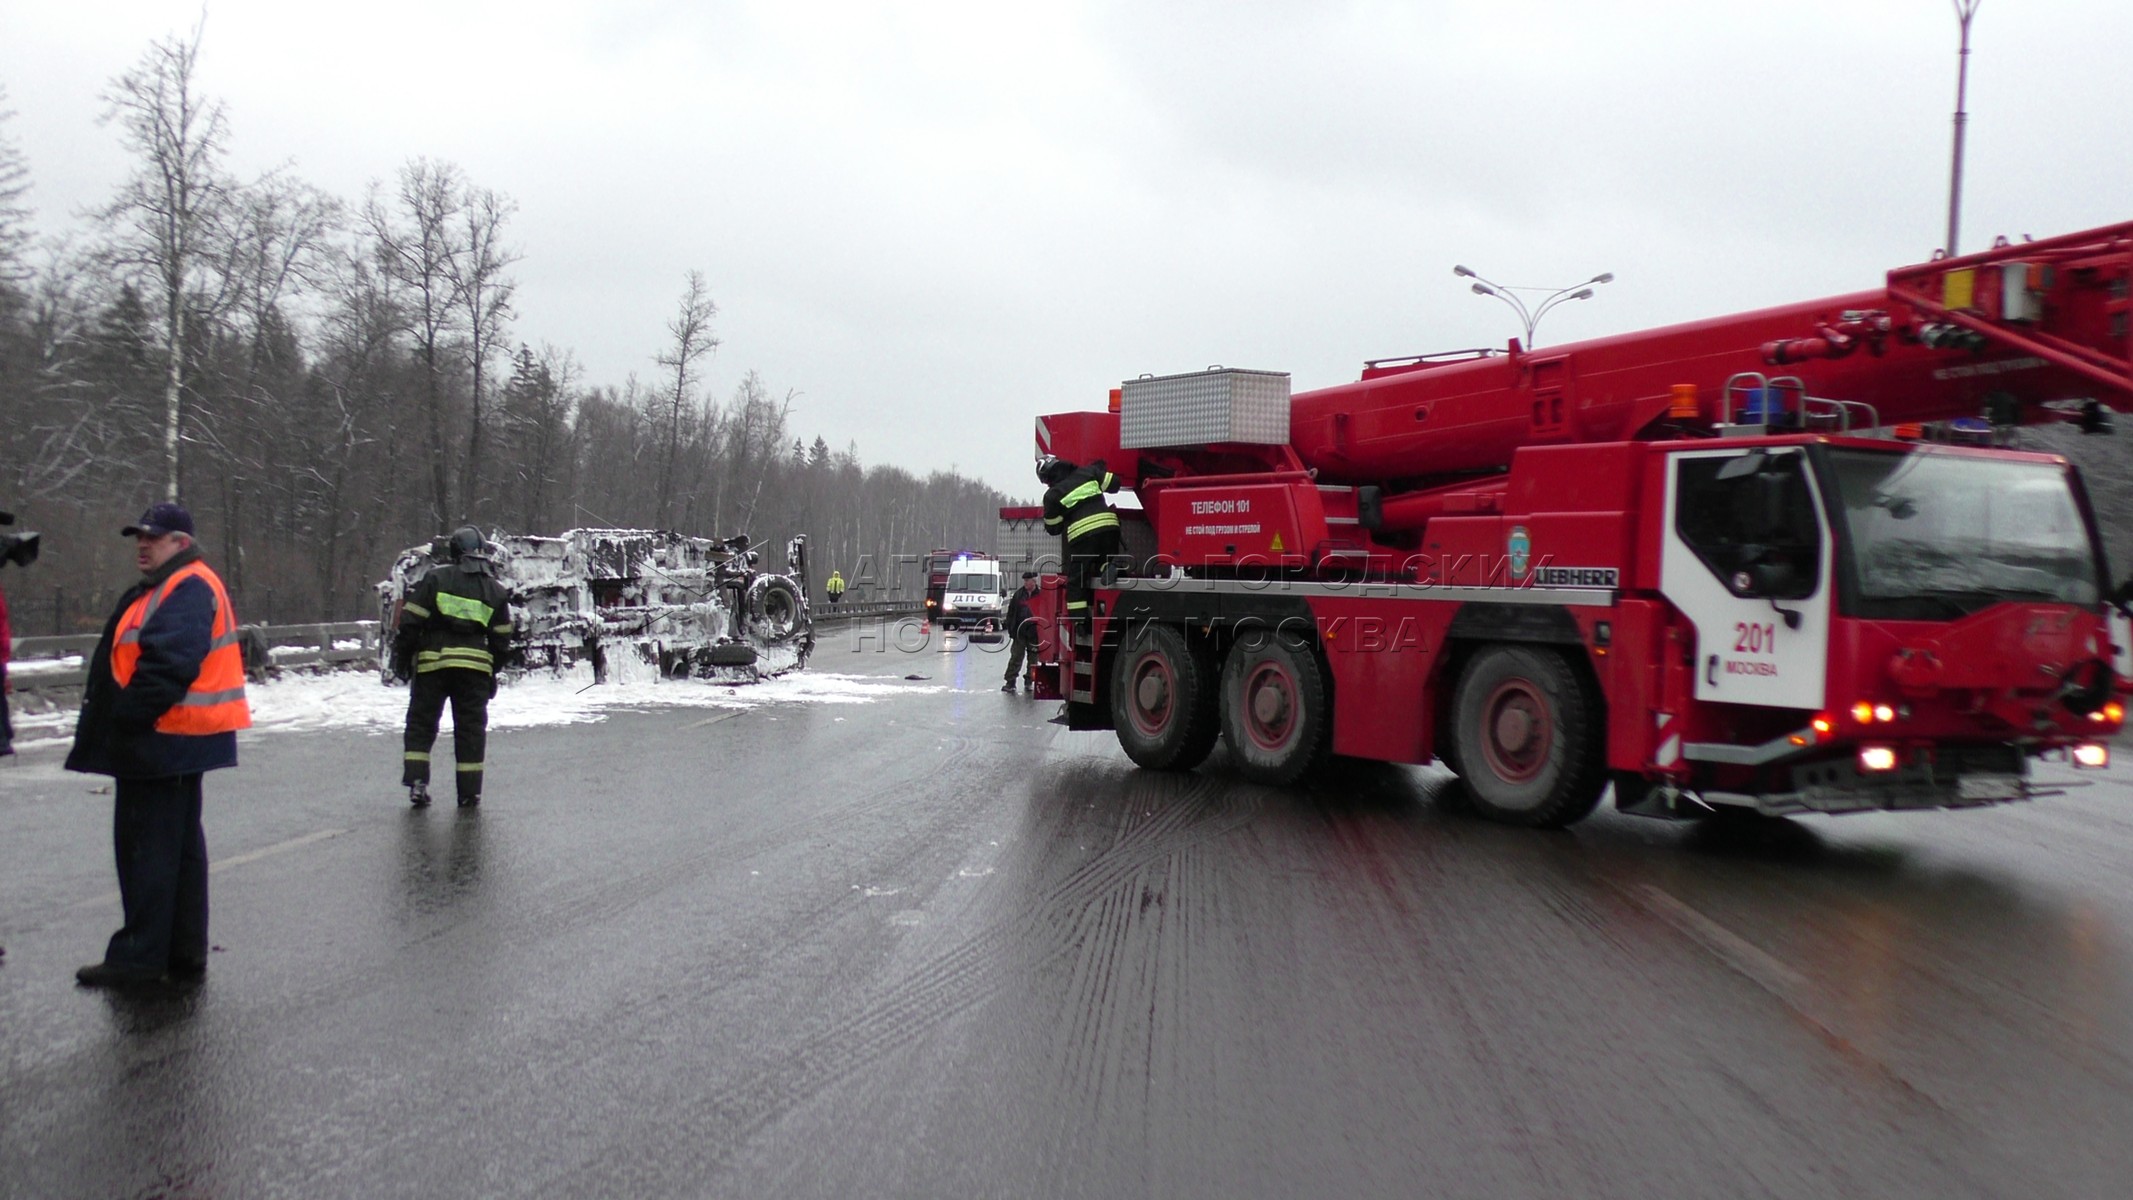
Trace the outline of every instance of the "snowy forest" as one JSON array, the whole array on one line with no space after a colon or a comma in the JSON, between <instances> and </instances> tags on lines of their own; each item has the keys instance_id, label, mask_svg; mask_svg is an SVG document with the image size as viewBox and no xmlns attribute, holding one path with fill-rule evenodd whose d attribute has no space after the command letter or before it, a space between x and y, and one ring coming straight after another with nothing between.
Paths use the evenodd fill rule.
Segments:
<instances>
[{"instance_id":1,"label":"snowy forest","mask_svg":"<svg viewBox=\"0 0 2133 1200\"><path fill-rule=\"evenodd\" d=\"M357 199L327 195L286 169L239 180L226 167L231 115L198 85L199 34L157 41L107 89L103 132L124 146L132 172L104 204L55 237L35 236L34 168L10 133L7 96L0 90L0 507L45 536L41 560L4 580L18 635L94 630L112 596L131 582L132 547L116 534L151 502L176 494L194 511L202 543L248 621L310 622L374 615L373 587L397 551L460 525L546 535L581 526L660 528L697 536L751 535L776 562L789 535L809 534L815 586L835 567L868 599L913 579L895 565L936 546L991 548L1002 495L974 479L863 465L856 444L792 425L793 391L747 372L729 396L710 395L707 372L718 343L716 301L702 273L676 266L677 296L666 329L646 329L645 371L618 384L586 380L567 347L514 340L514 267L527 252L511 241L513 201L446 162L416 157Z\"/></svg>"}]
</instances>

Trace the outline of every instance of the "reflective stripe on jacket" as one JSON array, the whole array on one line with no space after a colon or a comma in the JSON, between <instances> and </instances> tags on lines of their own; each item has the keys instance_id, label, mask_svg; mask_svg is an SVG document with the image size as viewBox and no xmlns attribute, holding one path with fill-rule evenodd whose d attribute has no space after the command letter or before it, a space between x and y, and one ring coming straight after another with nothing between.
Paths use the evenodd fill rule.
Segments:
<instances>
[{"instance_id":1,"label":"reflective stripe on jacket","mask_svg":"<svg viewBox=\"0 0 2133 1200\"><path fill-rule=\"evenodd\" d=\"M1074 521L1067 526L1066 537L1070 542L1078 540L1099 529L1119 527L1120 520L1114 512L1106 510Z\"/></svg>"},{"instance_id":2,"label":"reflective stripe on jacket","mask_svg":"<svg viewBox=\"0 0 2133 1200\"><path fill-rule=\"evenodd\" d=\"M416 674L448 669L468 669L492 674L508 649L515 630L509 609L509 593L499 582L478 569L470 571L463 564L434 567L414 587L402 605L401 624L396 637L396 652L409 653Z\"/></svg>"},{"instance_id":3,"label":"reflective stripe on jacket","mask_svg":"<svg viewBox=\"0 0 2133 1200\"><path fill-rule=\"evenodd\" d=\"M1119 522L1103 496L1118 489L1119 481L1107 468L1103 460L1097 460L1073 471L1053 484L1046 492L1043 505L1045 527L1049 533L1064 535L1070 542L1100 529L1118 526Z\"/></svg>"},{"instance_id":4,"label":"reflective stripe on jacket","mask_svg":"<svg viewBox=\"0 0 2133 1200\"><path fill-rule=\"evenodd\" d=\"M186 580L199 579L211 589L214 606L208 651L184 697L154 721L156 732L194 736L231 732L251 726L245 690L244 663L233 610L222 582L204 562L195 561L174 572L161 584L136 599L119 618L109 664L113 680L122 689L131 681L141 656L140 633L173 590Z\"/></svg>"}]
</instances>

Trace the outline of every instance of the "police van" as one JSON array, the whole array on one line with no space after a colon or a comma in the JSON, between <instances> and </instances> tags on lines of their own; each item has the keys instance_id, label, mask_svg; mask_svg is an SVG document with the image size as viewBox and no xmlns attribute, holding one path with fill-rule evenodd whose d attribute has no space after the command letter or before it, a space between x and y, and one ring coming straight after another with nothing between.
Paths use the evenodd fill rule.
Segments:
<instances>
[{"instance_id":1,"label":"police van","mask_svg":"<svg viewBox=\"0 0 2133 1200\"><path fill-rule=\"evenodd\" d=\"M1000 561L995 555L963 551L950 555L942 551L929 565L928 617L943 630L972 630L974 640L996 639L1003 627L1006 591Z\"/></svg>"}]
</instances>

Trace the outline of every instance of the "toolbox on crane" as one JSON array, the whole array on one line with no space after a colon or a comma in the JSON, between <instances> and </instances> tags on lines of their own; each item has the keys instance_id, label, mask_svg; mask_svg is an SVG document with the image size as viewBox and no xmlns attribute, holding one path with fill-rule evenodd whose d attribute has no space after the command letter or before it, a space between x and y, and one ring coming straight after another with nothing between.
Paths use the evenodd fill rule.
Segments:
<instances>
[{"instance_id":1,"label":"toolbox on crane","mask_svg":"<svg viewBox=\"0 0 2133 1200\"><path fill-rule=\"evenodd\" d=\"M1127 380L1120 386L1120 446L1124 448L1172 447L1225 443L1280 445L1289 441L1290 377L1288 373L1215 367L1203 371Z\"/></svg>"}]
</instances>

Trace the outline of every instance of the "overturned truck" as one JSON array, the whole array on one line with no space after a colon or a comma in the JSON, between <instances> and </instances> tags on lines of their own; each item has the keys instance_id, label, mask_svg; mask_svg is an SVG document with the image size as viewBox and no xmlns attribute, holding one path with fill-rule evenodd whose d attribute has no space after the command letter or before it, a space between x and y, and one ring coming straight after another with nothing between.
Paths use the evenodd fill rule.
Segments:
<instances>
[{"instance_id":1,"label":"overturned truck","mask_svg":"<svg viewBox=\"0 0 2133 1200\"><path fill-rule=\"evenodd\" d=\"M759 569L759 554L746 537L708 539L650 530L578 529L553 537L492 533L484 540L496 576L509 592L521 663L526 670L565 670L586 662L597 682L642 671L747 683L802 668L813 648L804 536L787 543L785 574ZM444 539L399 553L387 578L378 584L381 629L396 629L403 599L429 569L447 560Z\"/></svg>"}]
</instances>

